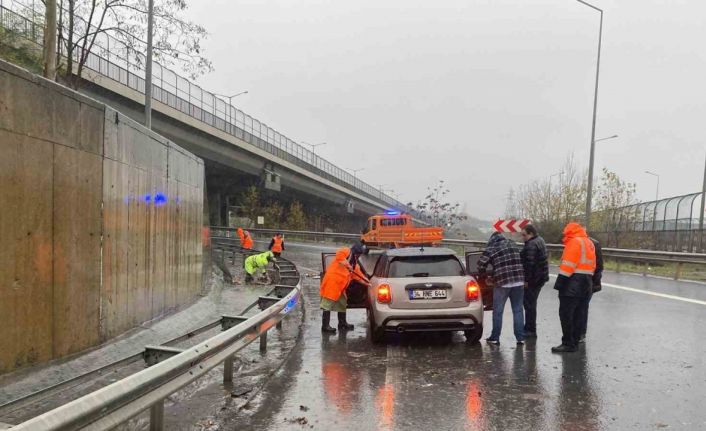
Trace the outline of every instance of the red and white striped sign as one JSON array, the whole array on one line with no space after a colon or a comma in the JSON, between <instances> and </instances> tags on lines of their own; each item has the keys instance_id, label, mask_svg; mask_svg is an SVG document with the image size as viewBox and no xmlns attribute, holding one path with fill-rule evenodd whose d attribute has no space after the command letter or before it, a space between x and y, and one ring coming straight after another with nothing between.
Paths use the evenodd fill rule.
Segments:
<instances>
[{"instance_id":1,"label":"red and white striped sign","mask_svg":"<svg viewBox=\"0 0 706 431\"><path fill-rule=\"evenodd\" d=\"M519 232L526 226L532 222L527 219L509 219L505 220L499 219L494 223L493 228L498 232L511 233L515 233Z\"/></svg>"}]
</instances>

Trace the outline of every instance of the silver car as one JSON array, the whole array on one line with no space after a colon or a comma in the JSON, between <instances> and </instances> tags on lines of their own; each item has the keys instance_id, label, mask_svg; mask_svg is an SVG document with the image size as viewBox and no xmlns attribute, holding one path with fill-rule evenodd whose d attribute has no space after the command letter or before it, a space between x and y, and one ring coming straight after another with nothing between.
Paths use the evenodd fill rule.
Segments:
<instances>
[{"instance_id":1,"label":"silver car","mask_svg":"<svg viewBox=\"0 0 706 431\"><path fill-rule=\"evenodd\" d=\"M483 293L476 279L468 274L453 250L433 247L408 247L380 251L361 256L360 261L362 268L370 278L370 286L366 287L353 282L347 290L349 308L366 308L372 341L379 342L383 340L386 332L439 331L463 331L468 341L477 342L483 335ZM324 268L331 260L333 255L323 254L322 261Z\"/></svg>"}]
</instances>

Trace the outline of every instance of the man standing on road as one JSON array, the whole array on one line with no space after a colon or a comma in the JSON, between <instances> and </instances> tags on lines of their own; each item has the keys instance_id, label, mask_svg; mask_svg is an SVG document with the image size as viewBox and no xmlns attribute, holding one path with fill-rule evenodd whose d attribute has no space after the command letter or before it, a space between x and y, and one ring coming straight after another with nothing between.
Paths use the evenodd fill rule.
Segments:
<instances>
[{"instance_id":1,"label":"man standing on road","mask_svg":"<svg viewBox=\"0 0 706 431\"><path fill-rule=\"evenodd\" d=\"M525 243L521 252L521 256L525 277L524 304L525 318L524 333L527 338L536 338L536 326L537 304L538 296L543 286L549 279L549 274L547 252L545 242L533 225L528 225L523 228L521 233Z\"/></svg>"},{"instance_id":2,"label":"man standing on road","mask_svg":"<svg viewBox=\"0 0 706 431\"><path fill-rule=\"evenodd\" d=\"M599 241L591 237L589 239L593 242L596 252L596 268L592 280L592 292L585 304L585 306L581 311L583 319L582 323L579 329L579 336L578 343L585 343L586 339L589 306L593 293L599 292L603 288L601 283L604 264L602 254L602 249Z\"/></svg>"},{"instance_id":3,"label":"man standing on road","mask_svg":"<svg viewBox=\"0 0 706 431\"><path fill-rule=\"evenodd\" d=\"M573 222L566 225L563 234L564 248L559 268L559 274L554 288L559 291L559 299L560 303L559 314L563 333L561 345L552 348L553 353L576 352L581 329L584 321L583 311L587 310L591 295L593 283L592 279L596 268L596 256L595 247L582 226L577 223Z\"/></svg>"},{"instance_id":4,"label":"man standing on road","mask_svg":"<svg viewBox=\"0 0 706 431\"><path fill-rule=\"evenodd\" d=\"M494 286L493 293L493 326L491 336L485 340L491 344L498 344L502 327L502 320L505 304L509 296L513 313L514 333L518 344L524 344L523 294L525 278L520 253L513 241L506 238L498 231L491 235L486 248L478 262L479 275L484 277L488 264L492 265Z\"/></svg>"},{"instance_id":5,"label":"man standing on road","mask_svg":"<svg viewBox=\"0 0 706 431\"><path fill-rule=\"evenodd\" d=\"M271 240L270 244L268 249L273 252L275 257L279 258L281 254L285 249L284 241L282 234L278 232Z\"/></svg>"}]
</instances>

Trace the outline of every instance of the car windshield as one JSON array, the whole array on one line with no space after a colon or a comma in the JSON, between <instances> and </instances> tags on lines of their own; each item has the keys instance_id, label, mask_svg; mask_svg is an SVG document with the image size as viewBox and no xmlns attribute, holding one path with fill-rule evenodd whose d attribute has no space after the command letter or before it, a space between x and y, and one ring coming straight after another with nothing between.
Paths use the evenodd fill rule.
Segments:
<instances>
[{"instance_id":1,"label":"car windshield","mask_svg":"<svg viewBox=\"0 0 706 431\"><path fill-rule=\"evenodd\" d=\"M464 270L458 259L450 255L445 256L419 256L399 257L393 258L390 264L388 277L392 278L415 277L464 276Z\"/></svg>"}]
</instances>

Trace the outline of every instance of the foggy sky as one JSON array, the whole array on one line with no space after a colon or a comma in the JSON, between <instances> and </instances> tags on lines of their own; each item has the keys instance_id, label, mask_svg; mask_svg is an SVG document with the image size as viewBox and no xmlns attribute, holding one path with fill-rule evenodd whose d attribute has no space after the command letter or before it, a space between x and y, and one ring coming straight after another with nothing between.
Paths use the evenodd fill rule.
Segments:
<instances>
[{"instance_id":1,"label":"foggy sky","mask_svg":"<svg viewBox=\"0 0 706 431\"><path fill-rule=\"evenodd\" d=\"M583 165L588 165L599 13L573 0L445 0L441 1L395 0L319 1L311 0L192 0L188 16L206 27L211 35L204 45L217 70L198 81L209 91L231 94L246 90L250 92L233 100L240 108L294 140L329 143L316 149L317 153L343 168L366 168L357 175L374 186L381 184L400 193L402 202L422 199L428 186L444 178L452 189L452 198L466 204L470 214L489 219L502 215L509 187L560 171L563 160L572 152ZM660 174L660 197L700 191L706 150L706 2L694 0L597 0L593 3L605 10L598 116L596 138L618 134L620 138L596 144L596 181L603 166L638 185L638 199L651 201L655 194L655 178L643 173L646 169Z\"/></svg>"}]
</instances>

